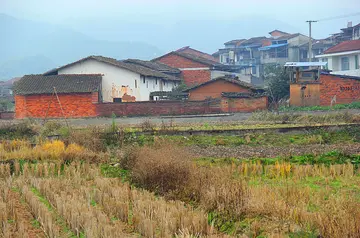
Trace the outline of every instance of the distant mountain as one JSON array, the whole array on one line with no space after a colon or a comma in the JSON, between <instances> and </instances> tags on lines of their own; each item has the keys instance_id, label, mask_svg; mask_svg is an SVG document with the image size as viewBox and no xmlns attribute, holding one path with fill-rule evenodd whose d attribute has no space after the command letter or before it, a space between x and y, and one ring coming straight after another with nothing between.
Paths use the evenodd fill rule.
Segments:
<instances>
[{"instance_id":1,"label":"distant mountain","mask_svg":"<svg viewBox=\"0 0 360 238\"><path fill-rule=\"evenodd\" d=\"M111 41L95 39L77 31L61 26L26 20L22 20L0 13L0 80L31 73L40 73L53 67L62 65L90 55L102 55L119 59L132 58L151 59L164 53L154 46L142 42L126 41Z\"/></svg>"},{"instance_id":2,"label":"distant mountain","mask_svg":"<svg viewBox=\"0 0 360 238\"><path fill-rule=\"evenodd\" d=\"M44 56L38 55L40 56L32 56L24 57L7 61L3 62L5 63L0 64L0 80L4 80L4 81L13 77L19 76L20 77L26 74L33 74L42 73L48 70L56 67L56 64L50 59Z\"/></svg>"},{"instance_id":3,"label":"distant mountain","mask_svg":"<svg viewBox=\"0 0 360 238\"><path fill-rule=\"evenodd\" d=\"M68 27L85 34L98 39L120 39L124 40L139 39L146 39L147 43L160 46L167 52L187 46L212 54L220 48L224 47L223 43L235 39L249 38L259 36L269 36L268 32L277 29L291 33L296 33L302 30L291 25L291 22L284 22L274 19L261 16L243 16L239 15L238 17L228 18L209 17L189 18L171 22L171 18L164 21L160 16L156 19L140 18L127 18L120 16L113 18L76 18L70 19L64 24ZM308 32L299 32L303 34Z\"/></svg>"}]
</instances>

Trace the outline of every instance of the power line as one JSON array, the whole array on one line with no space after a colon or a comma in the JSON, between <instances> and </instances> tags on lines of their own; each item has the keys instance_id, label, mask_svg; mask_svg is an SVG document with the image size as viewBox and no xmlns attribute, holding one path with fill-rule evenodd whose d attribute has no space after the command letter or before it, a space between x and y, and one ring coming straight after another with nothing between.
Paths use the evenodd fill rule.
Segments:
<instances>
[{"instance_id":1,"label":"power line","mask_svg":"<svg viewBox=\"0 0 360 238\"><path fill-rule=\"evenodd\" d=\"M338 19L352 16L356 16L360 15L360 12L356 12L358 13L355 13L344 15L337 16L325 18L317 20L318 21L325 21Z\"/></svg>"}]
</instances>

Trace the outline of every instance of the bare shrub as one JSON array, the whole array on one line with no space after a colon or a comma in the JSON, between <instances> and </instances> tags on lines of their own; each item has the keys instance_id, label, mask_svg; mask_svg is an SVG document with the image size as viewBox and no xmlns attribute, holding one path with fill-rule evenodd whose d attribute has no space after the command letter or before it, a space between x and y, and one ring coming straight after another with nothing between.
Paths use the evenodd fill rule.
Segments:
<instances>
[{"instance_id":1,"label":"bare shrub","mask_svg":"<svg viewBox=\"0 0 360 238\"><path fill-rule=\"evenodd\" d=\"M151 121L147 119L143 121L140 125L140 126L143 132L144 131L154 131L155 129L155 127Z\"/></svg>"},{"instance_id":2,"label":"bare shrub","mask_svg":"<svg viewBox=\"0 0 360 238\"><path fill-rule=\"evenodd\" d=\"M101 130L97 127L93 127L86 130L72 130L67 140L68 144L73 143L80 145L93 151L105 151L106 149L104 144L102 140L101 139Z\"/></svg>"},{"instance_id":3,"label":"bare shrub","mask_svg":"<svg viewBox=\"0 0 360 238\"><path fill-rule=\"evenodd\" d=\"M156 144L153 148L147 146L136 149L138 150L133 158L136 161L132 161L133 165L133 168L131 172L131 178L132 182L141 187L160 194L164 194L171 191L182 190L186 185L189 179L191 166L190 155L180 148L169 143L163 142Z\"/></svg>"}]
</instances>

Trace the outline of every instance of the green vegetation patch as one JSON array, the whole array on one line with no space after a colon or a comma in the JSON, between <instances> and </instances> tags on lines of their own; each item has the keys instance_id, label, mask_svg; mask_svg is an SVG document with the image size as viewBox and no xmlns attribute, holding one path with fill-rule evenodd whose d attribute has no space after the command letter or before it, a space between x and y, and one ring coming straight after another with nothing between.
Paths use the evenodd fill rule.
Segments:
<instances>
[{"instance_id":1,"label":"green vegetation patch","mask_svg":"<svg viewBox=\"0 0 360 238\"><path fill-rule=\"evenodd\" d=\"M349 104L337 104L332 107L328 106L316 106L298 107L285 107L283 106L279 108L279 110L284 112L299 111L328 111L332 110L351 109L360 109L360 102L353 102Z\"/></svg>"}]
</instances>

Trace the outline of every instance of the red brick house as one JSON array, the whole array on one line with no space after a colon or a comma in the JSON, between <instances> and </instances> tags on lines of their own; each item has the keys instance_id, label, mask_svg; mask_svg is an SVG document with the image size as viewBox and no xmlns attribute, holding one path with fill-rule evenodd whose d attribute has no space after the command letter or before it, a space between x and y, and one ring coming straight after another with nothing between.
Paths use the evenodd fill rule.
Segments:
<instances>
[{"instance_id":1,"label":"red brick house","mask_svg":"<svg viewBox=\"0 0 360 238\"><path fill-rule=\"evenodd\" d=\"M223 112L249 112L257 110L262 110L267 108L268 102L268 98L264 93L263 89L255 87L254 85L241 81L236 78L228 77L220 77L203 83L187 90L184 92L188 92L189 101L200 101L216 99L221 99L221 107Z\"/></svg>"},{"instance_id":2,"label":"red brick house","mask_svg":"<svg viewBox=\"0 0 360 238\"><path fill-rule=\"evenodd\" d=\"M99 101L99 95L101 92L102 75L98 74L83 74L71 75L63 74L61 75L52 75L48 76L40 75L26 75L19 80L15 85L14 89L15 97L15 118L20 119L29 117L34 118L43 118L47 117L51 118L68 117L74 118L77 117L92 117L96 116L96 105ZM54 93L56 89L56 94Z\"/></svg>"},{"instance_id":3,"label":"red brick house","mask_svg":"<svg viewBox=\"0 0 360 238\"><path fill-rule=\"evenodd\" d=\"M190 86L193 85L197 85L212 79L211 72L213 70L215 70L216 66L220 65L216 59L211 59L207 55L205 59L205 53L199 52L195 53L193 49L187 48L187 49L175 51L169 53L154 59L151 61L162 63L174 68L179 68L182 72L182 76L186 85Z\"/></svg>"}]
</instances>

